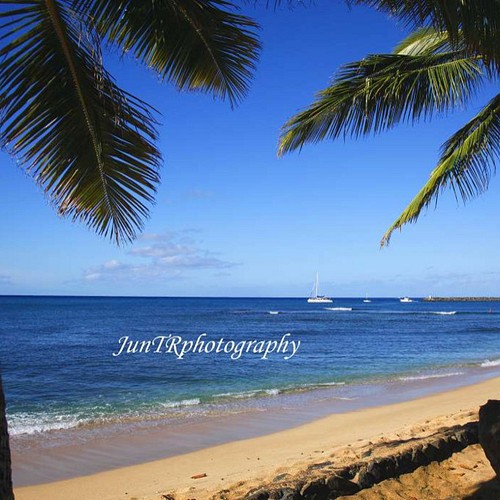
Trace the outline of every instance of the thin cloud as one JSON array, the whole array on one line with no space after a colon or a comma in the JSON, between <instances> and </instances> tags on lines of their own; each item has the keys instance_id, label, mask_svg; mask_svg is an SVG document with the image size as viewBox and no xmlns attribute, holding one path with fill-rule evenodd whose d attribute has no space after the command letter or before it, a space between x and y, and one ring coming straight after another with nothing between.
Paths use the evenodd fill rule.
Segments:
<instances>
[{"instance_id":1,"label":"thin cloud","mask_svg":"<svg viewBox=\"0 0 500 500\"><path fill-rule=\"evenodd\" d=\"M83 280L87 282L132 280L136 281L180 278L184 277L186 272L204 270L227 270L239 264L221 258L216 254L200 247L198 243L190 236L186 234L192 231L185 231L177 233L154 233L144 234L137 245L128 252L129 259L122 261L114 259L85 270Z\"/></svg>"},{"instance_id":2,"label":"thin cloud","mask_svg":"<svg viewBox=\"0 0 500 500\"><path fill-rule=\"evenodd\" d=\"M213 197L213 191L198 188L194 188L186 192L185 196L187 199L196 200L208 199Z\"/></svg>"},{"instance_id":3,"label":"thin cloud","mask_svg":"<svg viewBox=\"0 0 500 500\"><path fill-rule=\"evenodd\" d=\"M12 284L12 279L10 275L2 273L0 273L0 285L3 285Z\"/></svg>"}]
</instances>

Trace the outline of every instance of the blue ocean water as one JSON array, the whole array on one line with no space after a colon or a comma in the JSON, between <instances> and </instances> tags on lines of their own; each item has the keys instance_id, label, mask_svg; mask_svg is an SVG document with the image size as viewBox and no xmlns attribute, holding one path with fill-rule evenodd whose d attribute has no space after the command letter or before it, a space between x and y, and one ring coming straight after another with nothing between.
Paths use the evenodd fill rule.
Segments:
<instances>
[{"instance_id":1,"label":"blue ocean water","mask_svg":"<svg viewBox=\"0 0 500 500\"><path fill-rule=\"evenodd\" d=\"M31 297L0 297L0 355L11 435L31 434L80 426L93 426L120 421L142 421L216 412L241 411L262 407L278 395L306 393L310 395L321 389L365 385L387 381L406 381L462 375L472 368L480 370L500 365L500 303L428 303L420 301L404 304L397 299L374 299L368 304L360 298L335 299L334 304L309 304L303 299ZM119 349L119 339L126 335L132 340L149 340L157 336L179 335L185 340L194 340L205 332L205 340L264 341L280 340L284 336L302 343L293 358L285 360L283 354L274 353L264 360L259 354L245 353L237 361L224 353L187 354L180 360L171 353L141 353L113 356Z\"/></svg>"}]
</instances>

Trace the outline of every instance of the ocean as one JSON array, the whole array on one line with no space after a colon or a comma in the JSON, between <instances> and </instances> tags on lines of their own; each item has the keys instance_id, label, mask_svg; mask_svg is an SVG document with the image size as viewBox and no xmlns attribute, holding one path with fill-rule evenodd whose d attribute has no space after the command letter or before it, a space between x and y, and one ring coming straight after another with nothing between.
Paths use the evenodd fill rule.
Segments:
<instances>
[{"instance_id":1,"label":"ocean","mask_svg":"<svg viewBox=\"0 0 500 500\"><path fill-rule=\"evenodd\" d=\"M394 298L375 299L365 304L362 298L338 298L331 304L308 304L305 299L243 298L124 298L102 297L5 297L0 297L0 357L8 409L8 419L14 446L17 438L57 436L58 431L73 429L96 432L118 423L140 427L168 422L175 423L217 415L247 413L306 406L319 399L337 401L362 400L395 383L402 393L420 381L436 379L451 380L458 385L470 375L494 376L500 372L500 303L465 302L457 303L429 303L418 300L405 304ZM220 344L218 348L186 352L179 360L179 352L153 349L141 352L118 354L121 339L144 341L164 337L166 347L169 336L195 343L197 339ZM276 348L263 358L262 346L284 339L301 343L293 356ZM247 350L231 358L238 344Z\"/></svg>"}]
</instances>

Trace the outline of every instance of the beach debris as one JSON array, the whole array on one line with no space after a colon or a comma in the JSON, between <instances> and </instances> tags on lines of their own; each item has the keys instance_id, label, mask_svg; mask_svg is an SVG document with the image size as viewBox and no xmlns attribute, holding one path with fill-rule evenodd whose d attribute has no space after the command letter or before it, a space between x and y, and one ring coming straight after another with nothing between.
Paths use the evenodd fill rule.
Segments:
<instances>
[{"instance_id":1,"label":"beach debris","mask_svg":"<svg viewBox=\"0 0 500 500\"><path fill-rule=\"evenodd\" d=\"M199 473L201 474L196 474L192 476L191 475L191 479L199 479L207 477L207 474L205 473Z\"/></svg>"},{"instance_id":2,"label":"beach debris","mask_svg":"<svg viewBox=\"0 0 500 500\"><path fill-rule=\"evenodd\" d=\"M162 500L175 500L175 499L174 495L168 494L162 494L161 497Z\"/></svg>"},{"instance_id":3,"label":"beach debris","mask_svg":"<svg viewBox=\"0 0 500 500\"><path fill-rule=\"evenodd\" d=\"M500 477L500 400L488 400L487 403L480 407L479 414L479 442L483 448L484 452L496 474L499 479Z\"/></svg>"}]
</instances>

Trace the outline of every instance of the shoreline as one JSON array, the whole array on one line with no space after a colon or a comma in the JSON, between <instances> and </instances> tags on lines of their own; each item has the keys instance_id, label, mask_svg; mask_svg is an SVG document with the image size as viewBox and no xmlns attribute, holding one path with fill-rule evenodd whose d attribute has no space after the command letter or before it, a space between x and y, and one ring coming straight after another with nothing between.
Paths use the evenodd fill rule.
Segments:
<instances>
[{"instance_id":1,"label":"shoreline","mask_svg":"<svg viewBox=\"0 0 500 500\"><path fill-rule=\"evenodd\" d=\"M242 439L254 438L294 428L333 414L339 414L407 401L477 383L500 375L500 366L496 365L489 367L477 367L464 371L448 371L420 376L404 377L389 381L375 381L350 385L338 385L296 393L274 395L252 400L244 399L235 406L210 410L207 414L201 406L186 407L188 414L164 418L117 422L50 431L38 434L14 435L11 439L14 485L27 486L63 480L180 455Z\"/></svg>"},{"instance_id":2,"label":"shoreline","mask_svg":"<svg viewBox=\"0 0 500 500\"><path fill-rule=\"evenodd\" d=\"M75 498L93 500L123 498L126 492L128 497L158 498L158 492L169 492L175 490L183 494L188 492L198 499L205 498L219 489L241 481L261 480L280 466L290 466L321 455L350 444L395 432L410 425L427 425L426 421L446 415L444 421L452 422L455 415L463 411L473 412L488 399L500 396L500 377L496 374L495 378L458 388L443 389L439 392L408 401L391 403L380 401L380 405L349 410L324 416L307 423L277 432L263 434L262 423L249 419L243 424L251 427L255 437L247 437L235 428L232 432L225 432L230 442L208 447L170 457L65 480L16 488L16 498L21 499L50 498L54 500ZM99 449L89 449L87 459L100 460ZM139 442L144 442L144 436L130 436L126 439L134 446ZM205 478L194 480L190 477L197 474L208 474ZM200 425L198 432L206 432L206 425ZM68 460L69 464L79 470L78 464ZM16 467L16 455L13 455L14 467Z\"/></svg>"}]
</instances>

